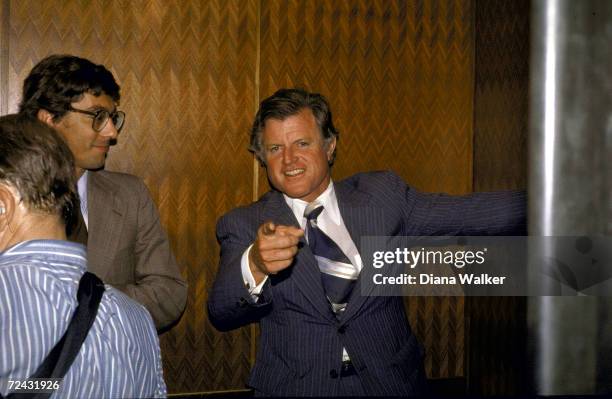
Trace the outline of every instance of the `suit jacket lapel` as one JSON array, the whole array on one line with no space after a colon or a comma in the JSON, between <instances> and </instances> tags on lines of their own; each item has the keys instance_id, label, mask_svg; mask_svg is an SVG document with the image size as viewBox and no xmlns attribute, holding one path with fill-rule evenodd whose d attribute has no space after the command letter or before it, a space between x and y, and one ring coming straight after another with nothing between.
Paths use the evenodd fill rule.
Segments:
<instances>
[{"instance_id":1,"label":"suit jacket lapel","mask_svg":"<svg viewBox=\"0 0 612 399\"><path fill-rule=\"evenodd\" d=\"M335 317L325 295L317 262L303 238L300 240L301 246L295 258L294 263L288 271L297 287L313 306L325 317L334 322ZM273 192L269 201L264 211L264 221L271 220L278 224L291 225L299 228L300 226L293 213L285 201L281 193L277 192Z\"/></svg>"},{"instance_id":2,"label":"suit jacket lapel","mask_svg":"<svg viewBox=\"0 0 612 399\"><path fill-rule=\"evenodd\" d=\"M358 190L354 187L346 183L341 182L335 185L335 190L338 201L339 210L345 225L353 241L356 246L363 261L365 258L363 253L361 240L363 236L384 234L384 210L373 206L369 194ZM350 296L346 310L340 317L340 322L345 322L355 315L367 300L369 293L373 287L373 284L369 284L362 289L363 279L367 277L370 273L364 273L363 269L371 266L364 263L360 276Z\"/></svg>"},{"instance_id":3,"label":"suit jacket lapel","mask_svg":"<svg viewBox=\"0 0 612 399\"><path fill-rule=\"evenodd\" d=\"M124 205L117 194L118 188L115 183L108 179L100 172L89 172L87 193L88 205L88 269L104 280L109 269L103 262L107 255L115 253L120 240L121 230L123 225L122 218L124 211Z\"/></svg>"}]
</instances>

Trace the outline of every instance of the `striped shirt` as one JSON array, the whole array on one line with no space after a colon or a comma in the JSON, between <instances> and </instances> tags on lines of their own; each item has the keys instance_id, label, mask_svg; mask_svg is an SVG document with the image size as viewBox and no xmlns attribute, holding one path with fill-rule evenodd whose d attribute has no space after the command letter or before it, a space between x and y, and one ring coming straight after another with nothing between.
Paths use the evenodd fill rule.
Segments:
<instances>
[{"instance_id":1,"label":"striped shirt","mask_svg":"<svg viewBox=\"0 0 612 399\"><path fill-rule=\"evenodd\" d=\"M82 245L64 241L34 240L19 243L0 254L0 393L6 396L8 380L24 379L32 375L55 344L64 334L77 304L76 296L79 280L87 268L86 249ZM165 397L167 392L163 377L158 337L150 315L143 307L112 287L106 286L96 319L75 361L52 397L95 398Z\"/></svg>"}]
</instances>

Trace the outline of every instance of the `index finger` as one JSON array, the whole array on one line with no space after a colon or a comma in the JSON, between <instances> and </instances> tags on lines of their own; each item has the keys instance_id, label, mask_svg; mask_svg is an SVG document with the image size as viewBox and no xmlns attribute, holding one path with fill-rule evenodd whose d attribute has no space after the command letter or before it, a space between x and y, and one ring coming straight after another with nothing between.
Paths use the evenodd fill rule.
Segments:
<instances>
[{"instance_id":1,"label":"index finger","mask_svg":"<svg viewBox=\"0 0 612 399\"><path fill-rule=\"evenodd\" d=\"M301 229L294 226L288 226L280 225L282 226L277 226L277 231L283 235L289 235L298 238L304 235L304 230Z\"/></svg>"}]
</instances>

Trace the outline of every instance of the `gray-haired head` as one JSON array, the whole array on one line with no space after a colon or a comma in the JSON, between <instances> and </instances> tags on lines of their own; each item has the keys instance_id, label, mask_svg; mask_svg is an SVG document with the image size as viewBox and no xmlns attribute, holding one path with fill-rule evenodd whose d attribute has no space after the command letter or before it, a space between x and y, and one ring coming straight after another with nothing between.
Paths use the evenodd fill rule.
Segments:
<instances>
[{"instance_id":1,"label":"gray-haired head","mask_svg":"<svg viewBox=\"0 0 612 399\"><path fill-rule=\"evenodd\" d=\"M76 189L76 178L72 153L62 138L51 128L36 119L20 115L8 115L0 117L0 181L14 188L18 193L23 204L34 211L62 216L65 223L71 222L73 215L73 210L78 202L78 195Z\"/></svg>"}]
</instances>

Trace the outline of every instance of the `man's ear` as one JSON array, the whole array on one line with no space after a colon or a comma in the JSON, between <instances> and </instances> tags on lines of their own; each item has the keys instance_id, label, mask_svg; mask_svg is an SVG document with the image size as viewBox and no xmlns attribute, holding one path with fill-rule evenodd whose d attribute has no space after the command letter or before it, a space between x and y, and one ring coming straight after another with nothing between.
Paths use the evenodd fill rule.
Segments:
<instances>
[{"instance_id":1,"label":"man's ear","mask_svg":"<svg viewBox=\"0 0 612 399\"><path fill-rule=\"evenodd\" d=\"M55 127L54 117L50 112L44 109L39 109L37 113L37 119L51 127Z\"/></svg>"},{"instance_id":2,"label":"man's ear","mask_svg":"<svg viewBox=\"0 0 612 399\"><path fill-rule=\"evenodd\" d=\"M335 149L336 145L336 137L333 137L327 141L327 146L326 151L328 163L331 163Z\"/></svg>"},{"instance_id":3,"label":"man's ear","mask_svg":"<svg viewBox=\"0 0 612 399\"><path fill-rule=\"evenodd\" d=\"M17 201L13 193L6 185L0 184L0 232L5 231L8 227L13 218L17 205Z\"/></svg>"}]
</instances>

